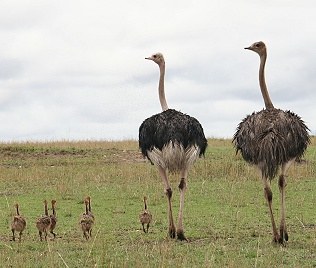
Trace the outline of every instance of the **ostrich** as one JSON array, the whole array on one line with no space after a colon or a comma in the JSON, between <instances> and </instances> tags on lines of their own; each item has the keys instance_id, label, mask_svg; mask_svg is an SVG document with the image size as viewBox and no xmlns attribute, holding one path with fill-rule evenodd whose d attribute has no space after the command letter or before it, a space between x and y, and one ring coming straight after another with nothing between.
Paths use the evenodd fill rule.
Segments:
<instances>
[{"instance_id":1,"label":"ostrich","mask_svg":"<svg viewBox=\"0 0 316 268\"><path fill-rule=\"evenodd\" d=\"M50 229L51 221L51 219L49 215L48 214L47 204L48 204L47 200L44 200L44 208L45 214L39 217L36 221L36 226L39 232L40 240L41 242L42 240L42 235L43 231L45 235L45 240L47 240L47 230Z\"/></svg>"},{"instance_id":2,"label":"ostrich","mask_svg":"<svg viewBox=\"0 0 316 268\"><path fill-rule=\"evenodd\" d=\"M256 166L261 174L264 186L264 194L268 203L273 231L273 238L274 242L283 245L288 241L288 236L285 219L285 188L287 184L285 178L286 172L296 159L302 157L310 141L308 133L309 129L299 116L290 111L285 111L275 108L269 96L265 81L264 70L267 54L266 45L261 41L253 44L245 49L251 50L259 54L260 58L259 79L260 86L265 105L265 109L247 116L238 126L233 138L234 145L237 153L241 150L241 154L245 161ZM278 184L281 195L281 209L282 209L279 233L276 227L272 207L272 192L267 180L271 181L277 174L279 167L281 167L281 175L280 173Z\"/></svg>"},{"instance_id":3,"label":"ostrich","mask_svg":"<svg viewBox=\"0 0 316 268\"><path fill-rule=\"evenodd\" d=\"M51 200L52 208L52 214L50 216L51 222L50 229L50 233L53 234L54 238L56 237L56 234L53 232L55 228L57 223L56 208L55 209L56 200Z\"/></svg>"},{"instance_id":4,"label":"ostrich","mask_svg":"<svg viewBox=\"0 0 316 268\"><path fill-rule=\"evenodd\" d=\"M84 202L85 204L85 212L81 214L80 218L79 223L83 232L84 237L85 237L87 241L91 235L92 228L94 224L94 218L92 218L90 213L89 212L89 200L87 199L86 198Z\"/></svg>"},{"instance_id":5,"label":"ostrich","mask_svg":"<svg viewBox=\"0 0 316 268\"><path fill-rule=\"evenodd\" d=\"M191 164L204 154L207 146L207 142L201 124L194 118L173 109L169 109L165 98L164 87L165 65L164 57L161 53L157 53L145 59L151 60L158 64L160 71L159 85L158 89L160 102L163 111L146 119L141 125L139 129L139 143L143 156L148 158L150 162L156 166L164 183L164 191L167 198L169 219L169 228L168 233L171 238L177 237L180 240L187 240L184 234L183 225L184 196L187 188L187 176ZM181 177L179 185L180 195L180 204L177 229L175 227L172 212L172 203L171 205L172 191L167 176L167 169L171 173L180 173Z\"/></svg>"},{"instance_id":6,"label":"ostrich","mask_svg":"<svg viewBox=\"0 0 316 268\"><path fill-rule=\"evenodd\" d=\"M15 241L15 231L19 232L19 241L21 242L22 233L26 227L26 221L24 217L20 215L19 210L19 205L17 202L14 206L16 209L16 213L17 215L12 218L11 226L12 236L12 240Z\"/></svg>"},{"instance_id":7,"label":"ostrich","mask_svg":"<svg viewBox=\"0 0 316 268\"><path fill-rule=\"evenodd\" d=\"M147 201L147 196L144 196L144 209L139 215L139 221L141 222L143 229L144 232L147 233L148 233L149 225L150 224L152 220L152 216L151 212L147 210L147 206L146 199ZM144 225L147 224L147 231L145 230Z\"/></svg>"}]
</instances>

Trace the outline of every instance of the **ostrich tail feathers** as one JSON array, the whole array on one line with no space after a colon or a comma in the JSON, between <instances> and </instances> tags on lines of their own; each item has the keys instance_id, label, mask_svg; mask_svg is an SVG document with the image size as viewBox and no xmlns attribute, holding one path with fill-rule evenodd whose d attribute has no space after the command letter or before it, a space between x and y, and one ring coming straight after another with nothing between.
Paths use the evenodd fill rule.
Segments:
<instances>
[{"instance_id":1,"label":"ostrich tail feathers","mask_svg":"<svg viewBox=\"0 0 316 268\"><path fill-rule=\"evenodd\" d=\"M155 147L150 151L147 152L148 157L153 164L169 170L171 173L175 173L181 170L188 170L192 163L193 163L198 159L200 154L200 150L198 146L191 146L184 148L180 143L171 141L160 150Z\"/></svg>"}]
</instances>

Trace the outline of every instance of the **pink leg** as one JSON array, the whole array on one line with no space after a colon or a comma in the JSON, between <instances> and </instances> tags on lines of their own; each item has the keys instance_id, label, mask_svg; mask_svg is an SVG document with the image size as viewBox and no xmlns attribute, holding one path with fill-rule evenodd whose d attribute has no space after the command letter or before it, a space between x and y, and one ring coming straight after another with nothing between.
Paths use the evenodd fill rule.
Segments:
<instances>
[{"instance_id":1,"label":"pink leg","mask_svg":"<svg viewBox=\"0 0 316 268\"><path fill-rule=\"evenodd\" d=\"M158 166L158 169L162 178L164 182L164 190L167 197L168 206L169 220L169 232L168 230L169 235L171 238L175 238L176 230L174 223L172 212L171 200L172 196L172 190L169 184L165 169L161 168L163 167Z\"/></svg>"},{"instance_id":2,"label":"pink leg","mask_svg":"<svg viewBox=\"0 0 316 268\"><path fill-rule=\"evenodd\" d=\"M285 219L285 188L287 184L285 179L285 175L288 169L293 163L296 160L294 159L293 159L288 162L282 165L281 170L281 174L279 178L279 187L281 195L281 202L282 208L280 226L280 234L279 243L283 245L285 245L285 242L288 241L288 237Z\"/></svg>"},{"instance_id":3,"label":"pink leg","mask_svg":"<svg viewBox=\"0 0 316 268\"><path fill-rule=\"evenodd\" d=\"M186 182L186 178L184 177L183 179L182 177L179 185L180 195L180 204L178 221L177 230L177 238L180 240L187 240L184 234L183 227L183 216L184 206L185 192L187 188Z\"/></svg>"},{"instance_id":4,"label":"pink leg","mask_svg":"<svg viewBox=\"0 0 316 268\"><path fill-rule=\"evenodd\" d=\"M177 229L177 238L182 241L185 240L187 241L187 239L184 234L183 225L183 218L184 206L185 194L187 187L186 179L187 177L188 170L183 170L181 173L182 178L181 178L179 186L180 196L180 202L179 213Z\"/></svg>"}]
</instances>

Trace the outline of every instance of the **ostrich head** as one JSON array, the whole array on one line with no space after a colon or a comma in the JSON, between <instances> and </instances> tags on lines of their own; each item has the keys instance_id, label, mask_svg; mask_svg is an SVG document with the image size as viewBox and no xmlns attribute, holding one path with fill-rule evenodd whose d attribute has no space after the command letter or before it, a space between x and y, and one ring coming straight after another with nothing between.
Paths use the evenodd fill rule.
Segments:
<instances>
[{"instance_id":1,"label":"ostrich head","mask_svg":"<svg viewBox=\"0 0 316 268\"><path fill-rule=\"evenodd\" d=\"M158 64L159 65L164 63L164 58L162 53L156 52L158 53L155 53L149 57L144 58L150 60L151 60Z\"/></svg>"},{"instance_id":2,"label":"ostrich head","mask_svg":"<svg viewBox=\"0 0 316 268\"><path fill-rule=\"evenodd\" d=\"M47 202L49 201L45 200L42 202L46 205L49 203Z\"/></svg>"},{"instance_id":3,"label":"ostrich head","mask_svg":"<svg viewBox=\"0 0 316 268\"><path fill-rule=\"evenodd\" d=\"M56 200L52 200L51 203L54 204L56 203Z\"/></svg>"},{"instance_id":4,"label":"ostrich head","mask_svg":"<svg viewBox=\"0 0 316 268\"><path fill-rule=\"evenodd\" d=\"M260 41L258 42L253 43L250 47L246 47L245 49L251 50L259 54L259 56L265 55L266 53L266 47L264 43L265 42Z\"/></svg>"}]
</instances>

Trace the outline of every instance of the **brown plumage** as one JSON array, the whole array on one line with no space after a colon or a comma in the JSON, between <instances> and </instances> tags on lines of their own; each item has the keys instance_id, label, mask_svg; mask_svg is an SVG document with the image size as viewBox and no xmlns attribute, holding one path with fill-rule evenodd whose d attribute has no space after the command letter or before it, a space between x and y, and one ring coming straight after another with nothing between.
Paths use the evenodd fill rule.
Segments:
<instances>
[{"instance_id":1,"label":"brown plumage","mask_svg":"<svg viewBox=\"0 0 316 268\"><path fill-rule=\"evenodd\" d=\"M151 212L147 210L147 201L146 203L147 198L148 197L144 196L144 209L139 215L139 221L141 222L143 229L144 232L147 233L148 233L149 226L152 220L152 216ZM147 224L147 226L146 231L144 225Z\"/></svg>"},{"instance_id":2,"label":"brown plumage","mask_svg":"<svg viewBox=\"0 0 316 268\"><path fill-rule=\"evenodd\" d=\"M50 216L51 222L50 229L50 233L53 234L54 238L56 237L56 234L53 232L56 226L57 222L56 207L55 209L56 200L51 200L52 208L52 214Z\"/></svg>"},{"instance_id":3,"label":"brown plumage","mask_svg":"<svg viewBox=\"0 0 316 268\"><path fill-rule=\"evenodd\" d=\"M24 217L20 215L19 210L19 205L17 202L14 206L16 209L16 213L17 215L12 218L11 226L12 236L12 240L15 241L15 231L18 232L19 232L19 241L21 241L22 233L26 227L26 221Z\"/></svg>"},{"instance_id":4,"label":"brown plumage","mask_svg":"<svg viewBox=\"0 0 316 268\"><path fill-rule=\"evenodd\" d=\"M265 105L265 109L247 116L238 126L235 134L233 140L237 153L239 150L245 161L256 166L259 170L264 184L264 193L268 203L275 242L285 245L288 238L287 230L285 220L285 190L286 184L285 176L288 169L294 161L302 157L310 141L308 133L309 129L300 117L292 112L282 110L275 108L270 98L265 81L264 71L267 55L266 45L262 42L257 42L246 48L255 52L260 56L259 81L261 91ZM277 229L274 219L272 208L272 192L267 179L271 181L277 174L281 166L281 172L278 183L281 194L281 202L282 206L281 211L280 234Z\"/></svg>"},{"instance_id":5,"label":"brown plumage","mask_svg":"<svg viewBox=\"0 0 316 268\"><path fill-rule=\"evenodd\" d=\"M92 217L90 212L89 209L89 200L87 199L86 198L84 202L85 204L85 212L81 214L80 218L79 223L83 232L83 234L87 241L91 236L92 232L92 229L94 225L94 217Z\"/></svg>"},{"instance_id":6,"label":"brown plumage","mask_svg":"<svg viewBox=\"0 0 316 268\"><path fill-rule=\"evenodd\" d=\"M48 216L48 211L47 204L48 204L47 200L44 200L44 212L45 214L39 217L36 221L36 228L38 229L40 238L40 241L42 241L42 234L44 231L45 239L46 241L47 239L47 232L50 228L51 224L51 219L49 215Z\"/></svg>"}]
</instances>

